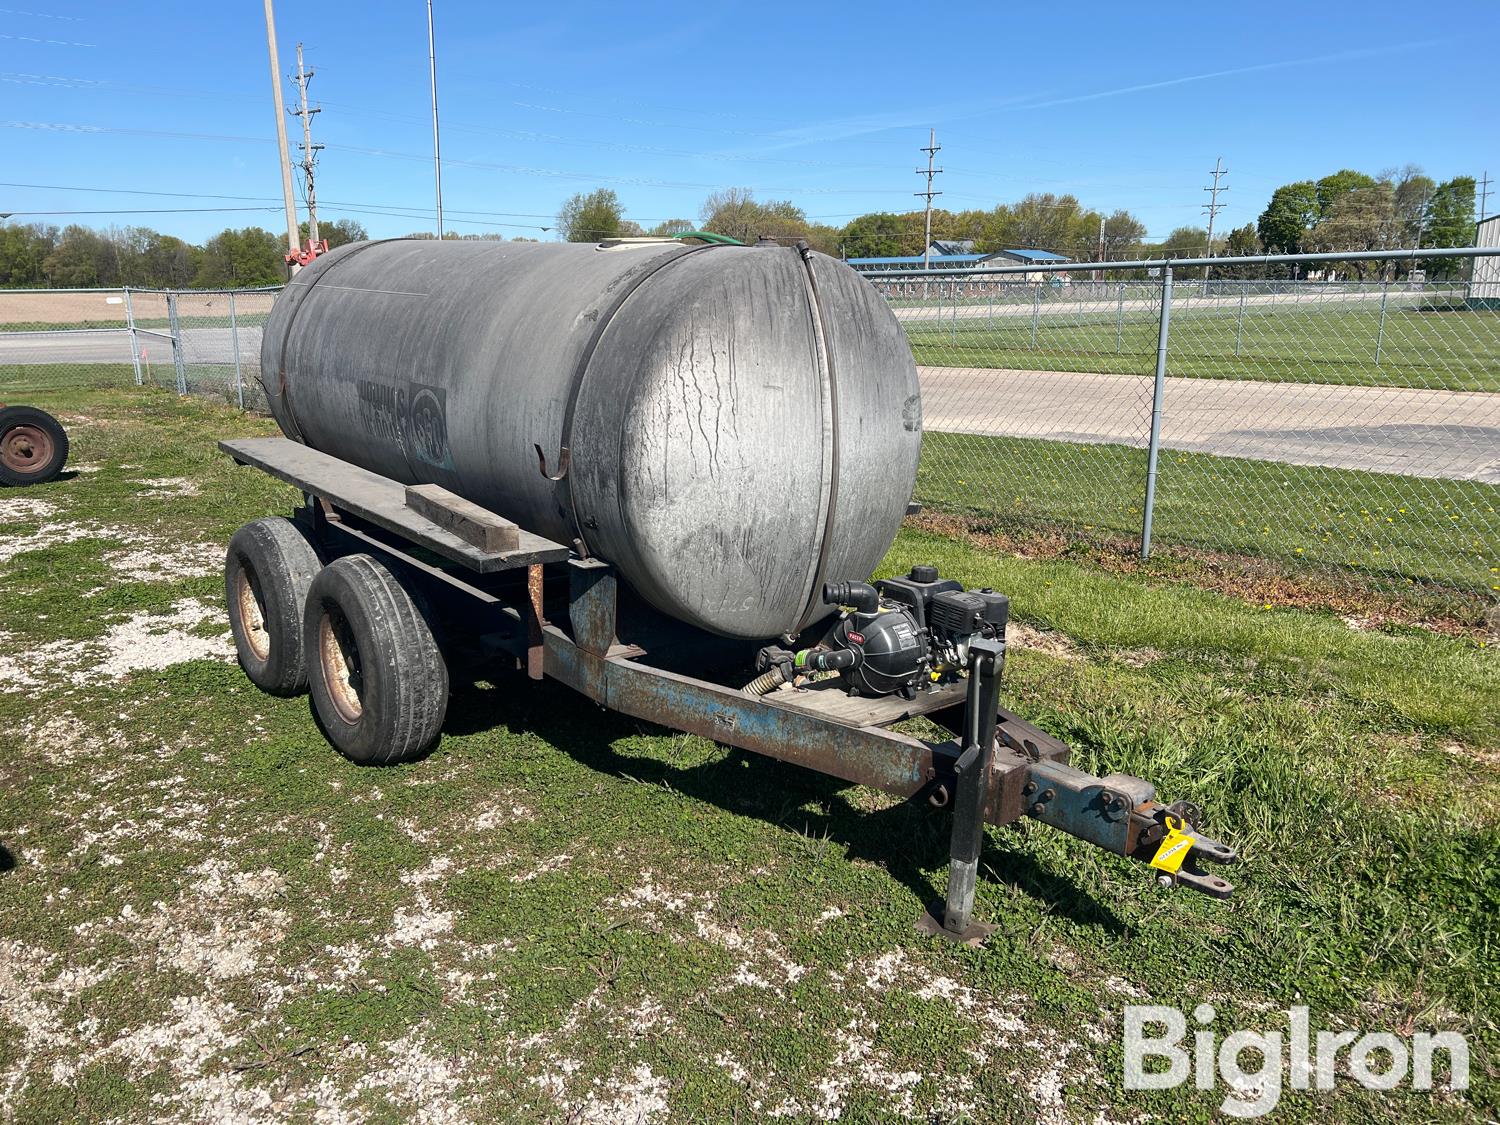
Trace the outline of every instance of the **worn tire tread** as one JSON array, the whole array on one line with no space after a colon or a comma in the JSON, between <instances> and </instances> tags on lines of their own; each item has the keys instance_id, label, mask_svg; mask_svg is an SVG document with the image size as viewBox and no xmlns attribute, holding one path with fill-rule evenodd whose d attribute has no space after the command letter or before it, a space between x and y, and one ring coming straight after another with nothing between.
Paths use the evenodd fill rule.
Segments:
<instances>
[{"instance_id":1,"label":"worn tire tread","mask_svg":"<svg viewBox=\"0 0 1500 1125\"><path fill-rule=\"evenodd\" d=\"M341 557L322 572L309 592L304 622L304 645L309 654L314 706L325 734L339 751L360 764L389 765L416 758L436 744L446 712L449 687L448 670L419 596L395 571L366 553ZM358 724L345 724L323 700L319 682L317 631L325 598L340 606L356 631L361 661L368 670L376 660L382 665L378 689L386 698L362 700L364 709ZM367 673L366 691L376 687ZM350 613L357 601L361 612ZM367 629L355 623L362 617Z\"/></svg>"},{"instance_id":2,"label":"worn tire tread","mask_svg":"<svg viewBox=\"0 0 1500 1125\"><path fill-rule=\"evenodd\" d=\"M224 574L226 605L240 665L253 684L272 695L293 696L307 689L307 663L304 645L303 614L308 590L323 564L315 545L297 524L284 517L267 517L247 523L234 534L227 549ZM235 588L237 573L249 561L262 593L263 610L272 646L271 655L261 663L244 640Z\"/></svg>"}]
</instances>

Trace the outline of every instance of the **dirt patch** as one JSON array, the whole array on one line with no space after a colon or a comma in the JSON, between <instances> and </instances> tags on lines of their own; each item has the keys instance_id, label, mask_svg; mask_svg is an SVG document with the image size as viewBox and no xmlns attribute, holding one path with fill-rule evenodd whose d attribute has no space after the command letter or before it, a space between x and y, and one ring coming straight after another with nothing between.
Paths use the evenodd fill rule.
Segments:
<instances>
[{"instance_id":1,"label":"dirt patch","mask_svg":"<svg viewBox=\"0 0 1500 1125\"><path fill-rule=\"evenodd\" d=\"M1366 588L1322 573L1285 571L1270 560L1201 549L1170 547L1154 549L1151 561L1140 560L1135 542L1106 536L1078 537L1055 530L1016 534L981 518L926 511L907 519L906 527L964 542L988 553L1006 554L1025 559L1065 559L1106 573L1138 577L1154 584L1185 585L1221 593L1258 607L1263 605L1327 612L1367 621L1375 628L1387 625L1413 625L1447 635L1483 637L1488 630L1483 618L1485 610L1457 597L1418 593L1397 595Z\"/></svg>"},{"instance_id":2,"label":"dirt patch","mask_svg":"<svg viewBox=\"0 0 1500 1125\"><path fill-rule=\"evenodd\" d=\"M1064 660L1077 661L1085 659L1075 642L1064 634L1049 630L1039 630L1013 619L1006 627L1006 643L1008 648L1012 646L1049 655Z\"/></svg>"}]
</instances>

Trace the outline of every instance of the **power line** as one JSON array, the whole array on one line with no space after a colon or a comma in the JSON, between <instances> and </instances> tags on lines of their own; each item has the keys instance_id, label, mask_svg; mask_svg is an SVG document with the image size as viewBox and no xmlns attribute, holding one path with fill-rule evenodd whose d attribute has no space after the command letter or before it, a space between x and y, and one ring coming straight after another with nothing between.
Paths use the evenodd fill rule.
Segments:
<instances>
[{"instance_id":1,"label":"power line","mask_svg":"<svg viewBox=\"0 0 1500 1125\"><path fill-rule=\"evenodd\" d=\"M160 209L79 210L53 211L16 211L10 213L12 217L49 216L120 215L149 214L221 213L240 212L264 212L281 210L276 206L261 206L257 207L164 208Z\"/></svg>"},{"instance_id":2,"label":"power line","mask_svg":"<svg viewBox=\"0 0 1500 1125\"><path fill-rule=\"evenodd\" d=\"M925 171L926 183L926 191L912 194L925 198L923 269L930 269L931 224L932 212L932 199L943 192L933 190L934 176L942 172L941 168L934 168L934 157L941 148L935 142L935 129L930 129L929 145L918 150L928 153L927 167ZM915 171L920 175L924 174L923 169L919 168Z\"/></svg>"}]
</instances>

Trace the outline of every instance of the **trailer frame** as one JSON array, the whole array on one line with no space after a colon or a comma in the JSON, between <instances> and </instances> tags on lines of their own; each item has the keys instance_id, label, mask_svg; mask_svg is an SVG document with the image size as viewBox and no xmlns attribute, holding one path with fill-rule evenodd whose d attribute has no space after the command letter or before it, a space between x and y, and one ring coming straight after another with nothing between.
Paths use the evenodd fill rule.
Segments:
<instances>
[{"instance_id":1,"label":"trailer frame","mask_svg":"<svg viewBox=\"0 0 1500 1125\"><path fill-rule=\"evenodd\" d=\"M482 606L493 629L479 638L491 648L512 657L531 679L552 678L614 711L940 808L954 809L946 900L923 911L919 929L976 944L992 930L972 918L984 827L1034 819L1123 856L1149 864L1169 832L1201 817L1193 805L1161 805L1150 782L1117 773L1100 778L1071 767L1069 745L998 705L1005 641L974 639L966 677L918 691L916 698L850 696L835 678L755 697L728 683L675 671L662 657L688 641L622 638L621 586L613 565L522 530L514 550L485 551L408 507L401 483L282 437L220 441L229 457L293 484L305 499L294 517L329 554L370 552L395 563L410 580ZM1199 868L1199 860L1225 864L1238 858L1227 845L1195 833L1186 864L1158 879L1225 899L1233 885ZM931 741L892 728L919 715L951 733L948 738ZM525 571L525 587L493 581Z\"/></svg>"}]
</instances>

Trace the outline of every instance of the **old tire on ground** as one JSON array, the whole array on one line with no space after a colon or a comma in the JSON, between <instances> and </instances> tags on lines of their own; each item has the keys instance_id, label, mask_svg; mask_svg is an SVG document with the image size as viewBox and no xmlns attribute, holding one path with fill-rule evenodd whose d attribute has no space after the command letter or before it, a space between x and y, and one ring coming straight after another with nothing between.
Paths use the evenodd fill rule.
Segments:
<instances>
[{"instance_id":1,"label":"old tire on ground","mask_svg":"<svg viewBox=\"0 0 1500 1125\"><path fill-rule=\"evenodd\" d=\"M20 486L53 480L62 470L68 456L69 444L66 432L56 418L44 411L30 406L8 406L0 409L0 485Z\"/></svg>"},{"instance_id":2,"label":"old tire on ground","mask_svg":"<svg viewBox=\"0 0 1500 1125\"><path fill-rule=\"evenodd\" d=\"M436 744L446 711L449 689L448 670L425 614L409 590L392 570L369 554L355 554L335 561L317 575L310 590L304 615L304 647L307 653L310 694L315 714L326 737L336 749L358 764L392 764L416 757Z\"/></svg>"},{"instance_id":3,"label":"old tire on ground","mask_svg":"<svg viewBox=\"0 0 1500 1125\"><path fill-rule=\"evenodd\" d=\"M225 563L226 605L240 664L249 680L270 695L294 696L307 688L307 663L303 641L303 613L309 589L322 563L311 541L293 521L281 517L261 518L243 526L230 540Z\"/></svg>"}]
</instances>

